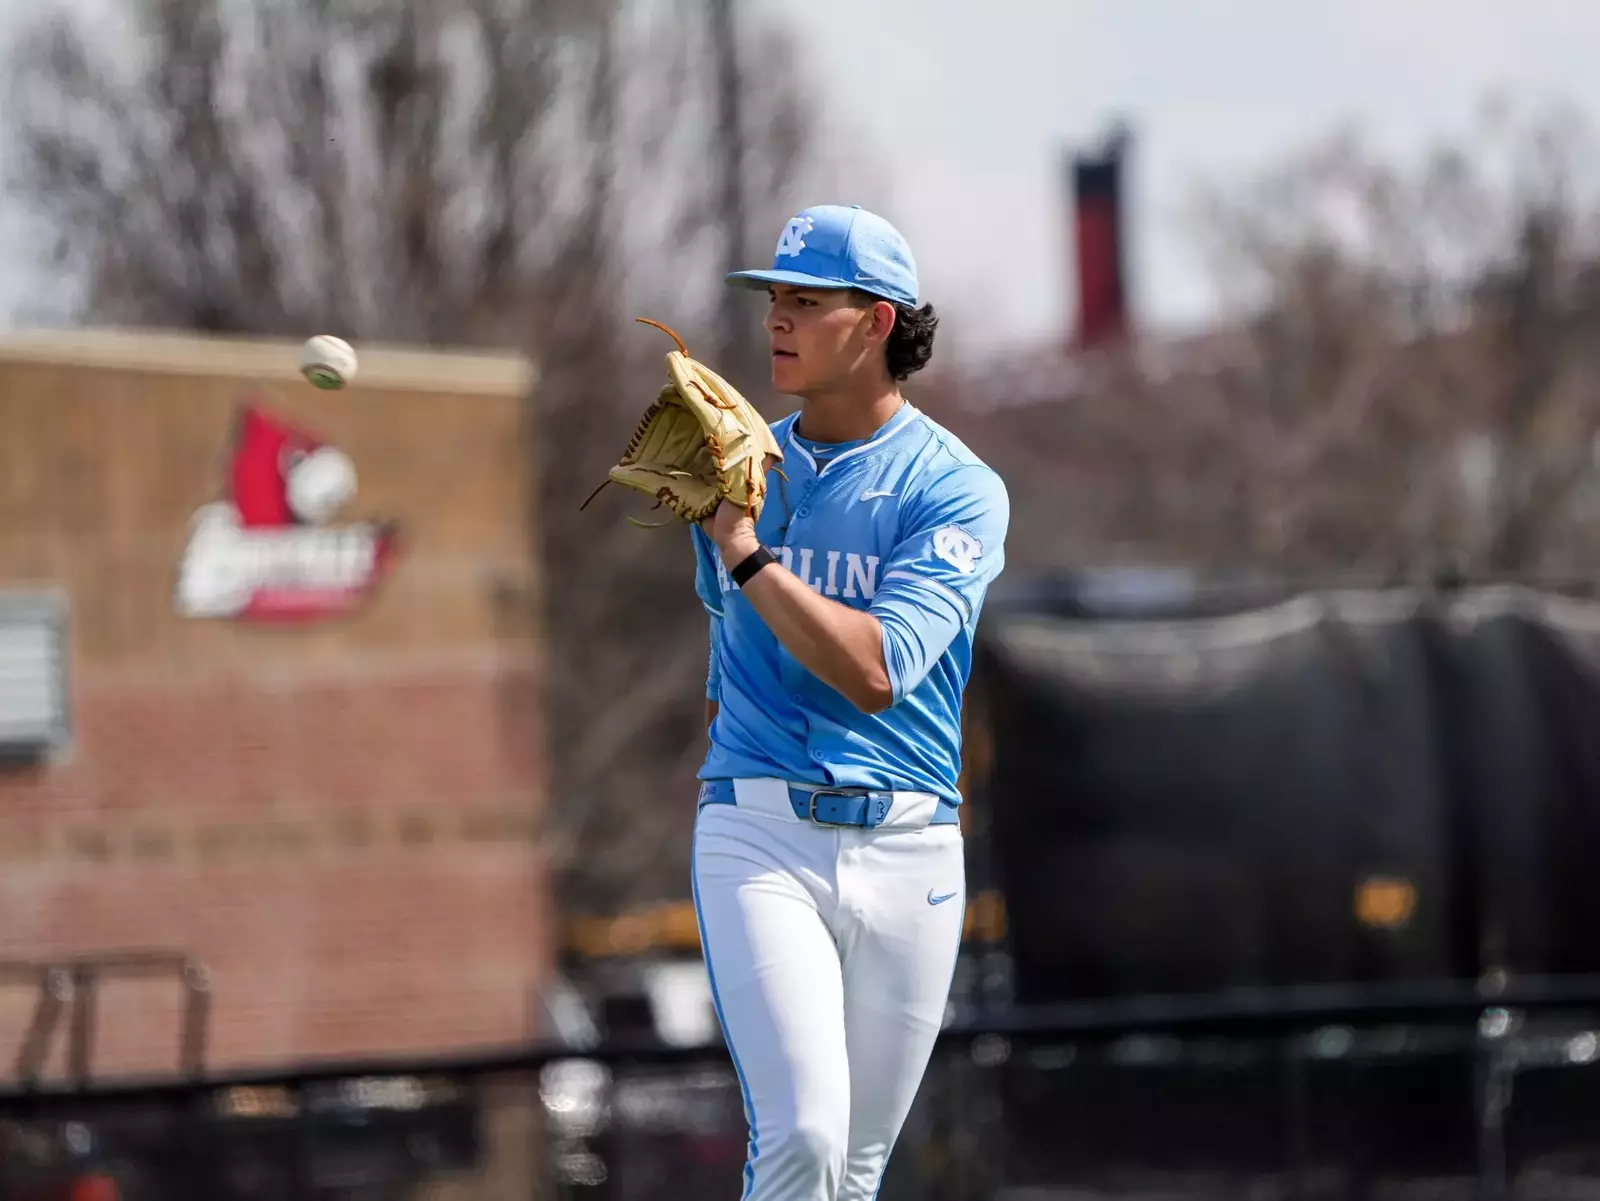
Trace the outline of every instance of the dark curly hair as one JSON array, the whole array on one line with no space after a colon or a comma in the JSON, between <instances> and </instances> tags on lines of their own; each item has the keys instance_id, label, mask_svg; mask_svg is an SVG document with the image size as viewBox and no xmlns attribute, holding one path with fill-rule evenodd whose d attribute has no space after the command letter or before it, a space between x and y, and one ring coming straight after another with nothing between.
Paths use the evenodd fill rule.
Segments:
<instances>
[{"instance_id":1,"label":"dark curly hair","mask_svg":"<svg viewBox=\"0 0 1600 1201\"><path fill-rule=\"evenodd\" d=\"M885 344L885 351L888 371L892 379L901 382L926 366L931 358L938 317L932 303L925 303L919 308L897 302L892 302L896 317L895 324ZM884 298L857 291L855 298L858 307L868 307Z\"/></svg>"}]
</instances>

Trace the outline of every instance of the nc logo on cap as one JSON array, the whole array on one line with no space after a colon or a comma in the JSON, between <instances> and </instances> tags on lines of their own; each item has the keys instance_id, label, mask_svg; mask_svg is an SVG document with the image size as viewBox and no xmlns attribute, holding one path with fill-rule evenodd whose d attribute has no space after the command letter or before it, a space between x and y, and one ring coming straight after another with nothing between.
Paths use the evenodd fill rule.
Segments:
<instances>
[{"instance_id":1,"label":"nc logo on cap","mask_svg":"<svg viewBox=\"0 0 1600 1201\"><path fill-rule=\"evenodd\" d=\"M812 217L802 215L791 219L780 237L775 253L776 256L798 257L805 248L804 237L815 227Z\"/></svg>"}]
</instances>

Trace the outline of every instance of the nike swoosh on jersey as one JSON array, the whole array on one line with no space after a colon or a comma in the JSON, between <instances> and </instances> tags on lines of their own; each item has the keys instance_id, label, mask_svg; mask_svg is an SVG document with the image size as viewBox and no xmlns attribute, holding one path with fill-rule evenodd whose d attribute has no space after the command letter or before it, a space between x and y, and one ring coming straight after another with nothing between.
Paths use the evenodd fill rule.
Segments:
<instances>
[{"instance_id":1,"label":"nike swoosh on jersey","mask_svg":"<svg viewBox=\"0 0 1600 1201\"><path fill-rule=\"evenodd\" d=\"M935 906L945 902L957 895L955 892L952 892L935 896L930 888L927 898L928 903Z\"/></svg>"},{"instance_id":2,"label":"nike swoosh on jersey","mask_svg":"<svg viewBox=\"0 0 1600 1201\"><path fill-rule=\"evenodd\" d=\"M862 501L878 498L892 497L897 494L891 490L865 490L860 495L859 499Z\"/></svg>"}]
</instances>

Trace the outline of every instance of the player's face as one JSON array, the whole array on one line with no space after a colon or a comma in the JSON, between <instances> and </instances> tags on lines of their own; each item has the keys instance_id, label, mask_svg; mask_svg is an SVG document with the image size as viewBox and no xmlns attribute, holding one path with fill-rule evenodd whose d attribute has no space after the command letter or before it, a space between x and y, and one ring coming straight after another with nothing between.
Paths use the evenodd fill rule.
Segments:
<instances>
[{"instance_id":1,"label":"player's face","mask_svg":"<svg viewBox=\"0 0 1600 1201\"><path fill-rule=\"evenodd\" d=\"M773 386L781 393L802 396L836 387L882 355L882 339L877 330L883 321L875 318L873 307L854 304L850 293L843 290L809 289L777 284L769 289L770 304L766 322L770 342Z\"/></svg>"}]
</instances>

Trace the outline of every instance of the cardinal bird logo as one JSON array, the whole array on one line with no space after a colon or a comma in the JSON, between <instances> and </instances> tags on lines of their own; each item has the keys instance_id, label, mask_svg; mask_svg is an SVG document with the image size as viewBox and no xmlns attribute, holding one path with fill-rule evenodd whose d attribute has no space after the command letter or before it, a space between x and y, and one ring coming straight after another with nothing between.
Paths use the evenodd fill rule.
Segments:
<instances>
[{"instance_id":1,"label":"cardinal bird logo","mask_svg":"<svg viewBox=\"0 0 1600 1201\"><path fill-rule=\"evenodd\" d=\"M174 603L181 616L266 622L311 620L348 613L360 607L391 568L398 547L394 522L360 522L338 525L332 522L356 495L356 472L345 452L251 404L240 409L232 437L225 497L201 506L191 518L188 542L180 562Z\"/></svg>"}]
</instances>

